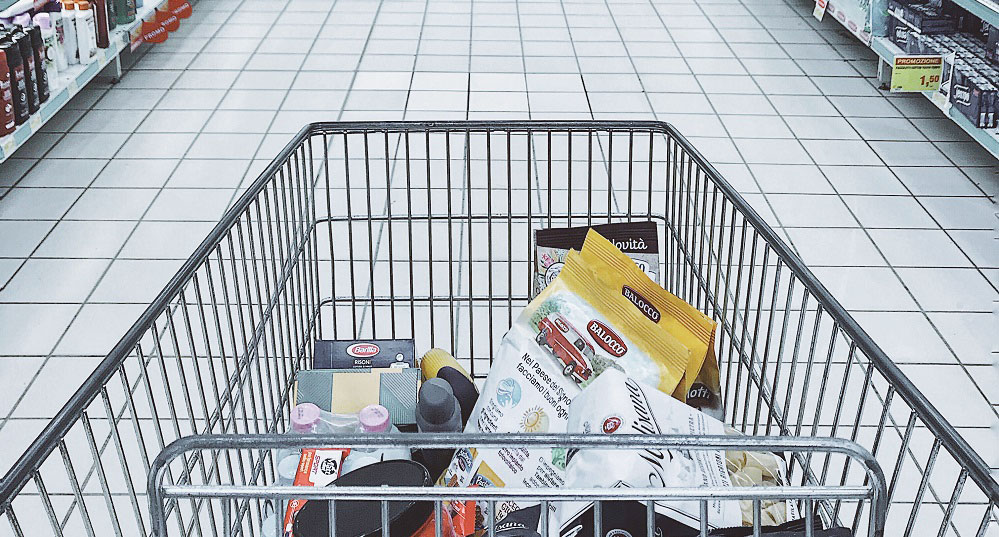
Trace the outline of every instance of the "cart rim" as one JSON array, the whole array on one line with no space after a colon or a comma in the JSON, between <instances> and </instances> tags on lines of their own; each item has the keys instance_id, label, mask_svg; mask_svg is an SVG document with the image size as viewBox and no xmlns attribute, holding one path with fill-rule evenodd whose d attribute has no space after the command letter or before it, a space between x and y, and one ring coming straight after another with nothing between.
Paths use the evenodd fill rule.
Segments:
<instances>
[{"instance_id":1,"label":"cart rim","mask_svg":"<svg viewBox=\"0 0 999 537\"><path fill-rule=\"evenodd\" d=\"M68 432L78 418L79 410L88 406L138 343L149 324L168 306L170 301L197 270L205 256L212 251L268 182L300 145L314 135L361 133L373 131L392 133L421 132L474 132L503 131L533 133L576 131L642 132L666 135L676 140L696 164L703 168L717 186L809 291L830 317L849 334L856 346L892 384L896 392L925 423L927 427L982 490L992 505L999 504L999 485L982 458L874 341L804 263L766 223L755 210L671 123L656 121L583 120L575 121L518 121L387 121L314 122L306 125L291 139L224 215L125 334L12 466L0 482L0 508L6 508Z\"/></svg>"}]
</instances>

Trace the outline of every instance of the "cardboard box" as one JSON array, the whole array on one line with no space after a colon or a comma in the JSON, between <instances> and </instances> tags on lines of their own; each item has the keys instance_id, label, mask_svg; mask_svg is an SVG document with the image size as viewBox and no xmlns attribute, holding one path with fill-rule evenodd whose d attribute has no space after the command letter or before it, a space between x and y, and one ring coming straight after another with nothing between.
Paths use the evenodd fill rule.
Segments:
<instances>
[{"instance_id":1,"label":"cardboard box","mask_svg":"<svg viewBox=\"0 0 999 537\"><path fill-rule=\"evenodd\" d=\"M415 344L413 339L375 339L371 340L315 340L314 369L350 369L363 370L383 368L416 368L416 360Z\"/></svg>"},{"instance_id":2,"label":"cardboard box","mask_svg":"<svg viewBox=\"0 0 999 537\"><path fill-rule=\"evenodd\" d=\"M417 367L387 368L367 370L327 369L302 370L296 374L295 389L295 404L312 403L329 412L341 414L355 414L366 406L373 404L381 404L389 410L392 423L401 429L407 426L415 426L417 397L421 372Z\"/></svg>"}]
</instances>

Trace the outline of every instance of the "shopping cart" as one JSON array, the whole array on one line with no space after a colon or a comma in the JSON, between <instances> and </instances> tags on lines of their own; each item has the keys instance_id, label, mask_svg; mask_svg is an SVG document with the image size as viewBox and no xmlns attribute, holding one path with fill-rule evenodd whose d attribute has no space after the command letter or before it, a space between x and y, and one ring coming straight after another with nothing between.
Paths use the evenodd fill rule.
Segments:
<instances>
[{"instance_id":1,"label":"shopping cart","mask_svg":"<svg viewBox=\"0 0 999 537\"><path fill-rule=\"evenodd\" d=\"M0 535L269 535L262 523L289 498L441 501L472 496L491 503L530 497L547 503L570 499L688 500L698 502L744 499L752 503L757 533L761 500L790 499L806 517L808 528L842 524L858 534L992 536L999 534L999 487L985 464L754 211L670 125L651 122L403 122L397 123L319 123L304 128L239 199L134 325L0 482ZM295 489L274 487L273 449L331 443L275 434L286 430L294 372L310 366L314 338L414 337L420 350L435 346L450 350L481 380L486 374L498 340L530 297L533 231L538 228L650 219L659 223L664 287L715 318L726 424L753 437L614 437L544 436L460 437L461 445L538 445L712 449L739 448L786 453L790 483L786 487L613 490L483 489ZM378 435L335 439L336 445L378 445L401 440ZM459 437L405 436L412 447L455 444Z\"/></svg>"}]
</instances>

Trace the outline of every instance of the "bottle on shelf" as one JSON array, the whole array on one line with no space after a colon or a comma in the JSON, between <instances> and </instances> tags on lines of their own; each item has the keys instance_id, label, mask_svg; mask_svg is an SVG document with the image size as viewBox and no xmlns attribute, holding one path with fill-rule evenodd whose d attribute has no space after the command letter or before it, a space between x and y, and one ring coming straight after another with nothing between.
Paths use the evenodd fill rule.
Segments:
<instances>
[{"instance_id":1,"label":"bottle on shelf","mask_svg":"<svg viewBox=\"0 0 999 537\"><path fill-rule=\"evenodd\" d=\"M45 56L46 55L44 41L41 30L38 26L31 26L27 31L31 40L32 49L35 62L35 71L37 87L37 91L40 103L44 103L48 100L50 93L50 84L48 71L46 67Z\"/></svg>"},{"instance_id":2,"label":"bottle on shelf","mask_svg":"<svg viewBox=\"0 0 999 537\"><path fill-rule=\"evenodd\" d=\"M23 73L25 85L25 93L27 101L28 113L32 114L38 111L40 104L38 93L37 94L36 70L33 50L30 37L20 27L15 27L15 31L11 35L12 40L17 44L23 63Z\"/></svg>"},{"instance_id":3,"label":"bottle on shelf","mask_svg":"<svg viewBox=\"0 0 999 537\"><path fill-rule=\"evenodd\" d=\"M76 27L76 16L75 3L68 0L62 3L63 8L60 14L60 18L63 22L64 34L64 49L66 56L67 63L71 65L80 63L79 56L79 51Z\"/></svg>"},{"instance_id":4,"label":"bottle on shelf","mask_svg":"<svg viewBox=\"0 0 999 537\"><path fill-rule=\"evenodd\" d=\"M66 57L66 35L65 22L62 15L63 11L63 3L59 0L51 0L45 7L45 11L49 16L56 38L59 55L55 59L59 72L64 73L68 67L69 63Z\"/></svg>"},{"instance_id":5,"label":"bottle on shelf","mask_svg":"<svg viewBox=\"0 0 999 537\"><path fill-rule=\"evenodd\" d=\"M14 97L12 89L12 80L10 74L10 69L7 60L5 49L0 41L0 137L6 136L14 132L16 125L16 121L14 109Z\"/></svg>"},{"instance_id":6,"label":"bottle on shelf","mask_svg":"<svg viewBox=\"0 0 999 537\"><path fill-rule=\"evenodd\" d=\"M75 17L79 58L81 63L90 63L96 58L97 50L96 25L93 11L89 2L85 0L76 2L76 12Z\"/></svg>"},{"instance_id":7,"label":"bottle on shelf","mask_svg":"<svg viewBox=\"0 0 999 537\"><path fill-rule=\"evenodd\" d=\"M65 61L65 55L60 46L57 35L52 23L51 16L46 12L35 14L34 21L36 25L40 30L43 41L45 55L43 59L48 75L49 83L50 87L57 85L59 70L59 60Z\"/></svg>"},{"instance_id":8,"label":"bottle on shelf","mask_svg":"<svg viewBox=\"0 0 999 537\"><path fill-rule=\"evenodd\" d=\"M26 122L30 116L28 104L27 84L25 76L24 62L17 44L11 38L12 34L8 34L4 40L0 40L0 48L5 54L11 86L15 124L20 125Z\"/></svg>"},{"instance_id":9,"label":"bottle on shelf","mask_svg":"<svg viewBox=\"0 0 999 537\"><path fill-rule=\"evenodd\" d=\"M117 18L117 24L122 25L128 24L134 22L136 18L136 7L135 0L112 0Z\"/></svg>"},{"instance_id":10,"label":"bottle on shelf","mask_svg":"<svg viewBox=\"0 0 999 537\"><path fill-rule=\"evenodd\" d=\"M351 447L350 452L344 461L341 474L345 474L355 469L382 461L398 459L411 460L411 451L405 447ZM370 405L363 408L358 414L361 432L368 433L400 432L397 428L391 424L390 414L387 408L381 405Z\"/></svg>"},{"instance_id":11,"label":"bottle on shelf","mask_svg":"<svg viewBox=\"0 0 999 537\"><path fill-rule=\"evenodd\" d=\"M96 47L106 49L110 46L109 36L109 27L107 5L111 0L93 0L92 5L92 9L94 13L95 27Z\"/></svg>"}]
</instances>

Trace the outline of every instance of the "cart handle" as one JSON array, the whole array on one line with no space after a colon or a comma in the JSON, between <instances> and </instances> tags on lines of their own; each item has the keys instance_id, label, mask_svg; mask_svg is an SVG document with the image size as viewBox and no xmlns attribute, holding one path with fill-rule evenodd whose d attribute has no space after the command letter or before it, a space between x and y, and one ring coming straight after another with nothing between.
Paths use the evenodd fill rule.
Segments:
<instances>
[{"instance_id":1,"label":"cart handle","mask_svg":"<svg viewBox=\"0 0 999 537\"><path fill-rule=\"evenodd\" d=\"M351 435L269 434L257 435L197 435L180 438L164 448L152 462L147 480L147 490L153 535L166 535L166 497L196 493L204 497L259 496L280 498L293 497L323 496L323 492L315 490L303 496L301 487L277 487L163 486L170 463L186 453L204 450L250 450L296 448L330 449L359 446L372 447L406 445L412 448L453 448L459 445L501 449L511 445L545 447L619 449L647 449L651 447L702 451L715 450L818 452L843 454L863 466L868 478L866 487L757 487L755 492L744 487L734 487L720 496L735 499L798 495L813 499L870 497L872 502L874 535L882 536L887 512L886 482L882 469L870 452L855 442L833 437L748 436L736 435L631 435L538 434L426 433L353 434ZM662 497L695 499L705 491L694 488L669 488L670 492L635 489L620 498L647 500ZM542 496L567 500L606 497L607 489L546 491ZM510 489L505 492L485 492L476 488L467 492L469 496L502 498L506 496L521 498L537 493L538 489ZM338 489L338 495L345 499L378 499L370 486ZM432 493L426 490L399 489L405 498L421 499Z\"/></svg>"}]
</instances>

